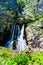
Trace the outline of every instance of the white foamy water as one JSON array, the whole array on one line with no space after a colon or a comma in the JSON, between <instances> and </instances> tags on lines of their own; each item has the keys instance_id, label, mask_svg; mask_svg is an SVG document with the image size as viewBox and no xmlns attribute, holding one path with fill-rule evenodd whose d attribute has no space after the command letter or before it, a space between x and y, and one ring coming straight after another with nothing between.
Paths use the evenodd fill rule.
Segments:
<instances>
[{"instance_id":1,"label":"white foamy water","mask_svg":"<svg viewBox=\"0 0 43 65\"><path fill-rule=\"evenodd\" d=\"M24 26L23 24L21 31L20 37L17 37L18 42L17 43L16 45L17 49L18 50L22 51L26 49L27 49L26 41L27 40L23 39L24 33Z\"/></svg>"}]
</instances>

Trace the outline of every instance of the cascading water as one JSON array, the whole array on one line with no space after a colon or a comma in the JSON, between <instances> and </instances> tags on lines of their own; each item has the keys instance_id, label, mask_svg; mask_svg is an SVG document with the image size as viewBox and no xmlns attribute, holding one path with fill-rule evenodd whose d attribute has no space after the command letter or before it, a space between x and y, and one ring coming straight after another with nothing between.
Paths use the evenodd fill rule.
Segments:
<instances>
[{"instance_id":1,"label":"cascading water","mask_svg":"<svg viewBox=\"0 0 43 65\"><path fill-rule=\"evenodd\" d=\"M17 49L18 50L22 51L26 49L27 47L25 39L23 39L24 33L24 26L23 24L21 31L20 37L17 36L17 39L18 41L16 45Z\"/></svg>"},{"instance_id":2,"label":"cascading water","mask_svg":"<svg viewBox=\"0 0 43 65\"><path fill-rule=\"evenodd\" d=\"M19 25L18 26L18 33L17 38L21 37L20 36L21 31Z\"/></svg>"},{"instance_id":3,"label":"cascading water","mask_svg":"<svg viewBox=\"0 0 43 65\"><path fill-rule=\"evenodd\" d=\"M5 45L6 48L13 49L14 37L14 30L15 26L13 24L11 30L12 35L10 39Z\"/></svg>"},{"instance_id":4,"label":"cascading water","mask_svg":"<svg viewBox=\"0 0 43 65\"><path fill-rule=\"evenodd\" d=\"M16 50L18 50L18 51L22 51L28 48L26 44L26 40L23 38L24 37L24 25L23 26L21 26L22 28L20 29L20 26L19 25L12 25L12 28L11 28L11 34L13 35L11 36L10 40L5 45L6 48L13 49L13 45L16 36L17 38ZM16 34L14 35L15 32ZM18 30L18 33L17 30ZM16 32L17 32L17 33Z\"/></svg>"}]
</instances>

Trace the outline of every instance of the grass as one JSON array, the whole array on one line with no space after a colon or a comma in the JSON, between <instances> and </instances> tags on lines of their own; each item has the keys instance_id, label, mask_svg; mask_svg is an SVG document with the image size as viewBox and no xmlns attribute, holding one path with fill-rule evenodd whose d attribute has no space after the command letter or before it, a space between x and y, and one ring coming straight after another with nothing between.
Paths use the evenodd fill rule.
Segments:
<instances>
[{"instance_id":1,"label":"grass","mask_svg":"<svg viewBox=\"0 0 43 65\"><path fill-rule=\"evenodd\" d=\"M15 55L11 55L12 53L11 49L9 52L9 50L4 48L5 49L1 50L0 57L0 65L43 65L43 53L39 51L33 52L34 53L29 53L28 49L27 51L26 49L22 54L18 54L14 56ZM5 53L6 53L6 54L5 55Z\"/></svg>"}]
</instances>

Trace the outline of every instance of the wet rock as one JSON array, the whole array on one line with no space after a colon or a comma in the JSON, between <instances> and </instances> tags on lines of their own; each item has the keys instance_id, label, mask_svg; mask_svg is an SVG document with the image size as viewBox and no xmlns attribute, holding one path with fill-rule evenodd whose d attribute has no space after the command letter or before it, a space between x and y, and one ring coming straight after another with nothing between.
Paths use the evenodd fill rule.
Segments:
<instances>
[{"instance_id":1,"label":"wet rock","mask_svg":"<svg viewBox=\"0 0 43 65\"><path fill-rule=\"evenodd\" d=\"M27 29L25 29L26 40L27 44L31 43L29 42L29 38Z\"/></svg>"},{"instance_id":2,"label":"wet rock","mask_svg":"<svg viewBox=\"0 0 43 65\"><path fill-rule=\"evenodd\" d=\"M16 48L17 40L14 40L13 47L14 51Z\"/></svg>"}]
</instances>

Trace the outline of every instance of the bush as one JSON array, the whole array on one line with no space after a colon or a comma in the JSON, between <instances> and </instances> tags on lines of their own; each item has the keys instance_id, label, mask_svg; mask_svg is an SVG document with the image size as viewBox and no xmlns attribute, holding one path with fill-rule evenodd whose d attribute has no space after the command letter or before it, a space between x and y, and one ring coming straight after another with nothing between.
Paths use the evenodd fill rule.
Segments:
<instances>
[{"instance_id":1,"label":"bush","mask_svg":"<svg viewBox=\"0 0 43 65\"><path fill-rule=\"evenodd\" d=\"M6 54L3 55L3 54L4 53L0 54L0 65L43 65L43 53L39 51L33 52L34 53L29 53L28 49L27 51L26 49L22 54L14 55L16 56L12 55ZM11 53L12 52L8 50L7 53ZM6 50L4 49L3 49L4 51ZM2 50L1 52L3 52Z\"/></svg>"}]
</instances>

